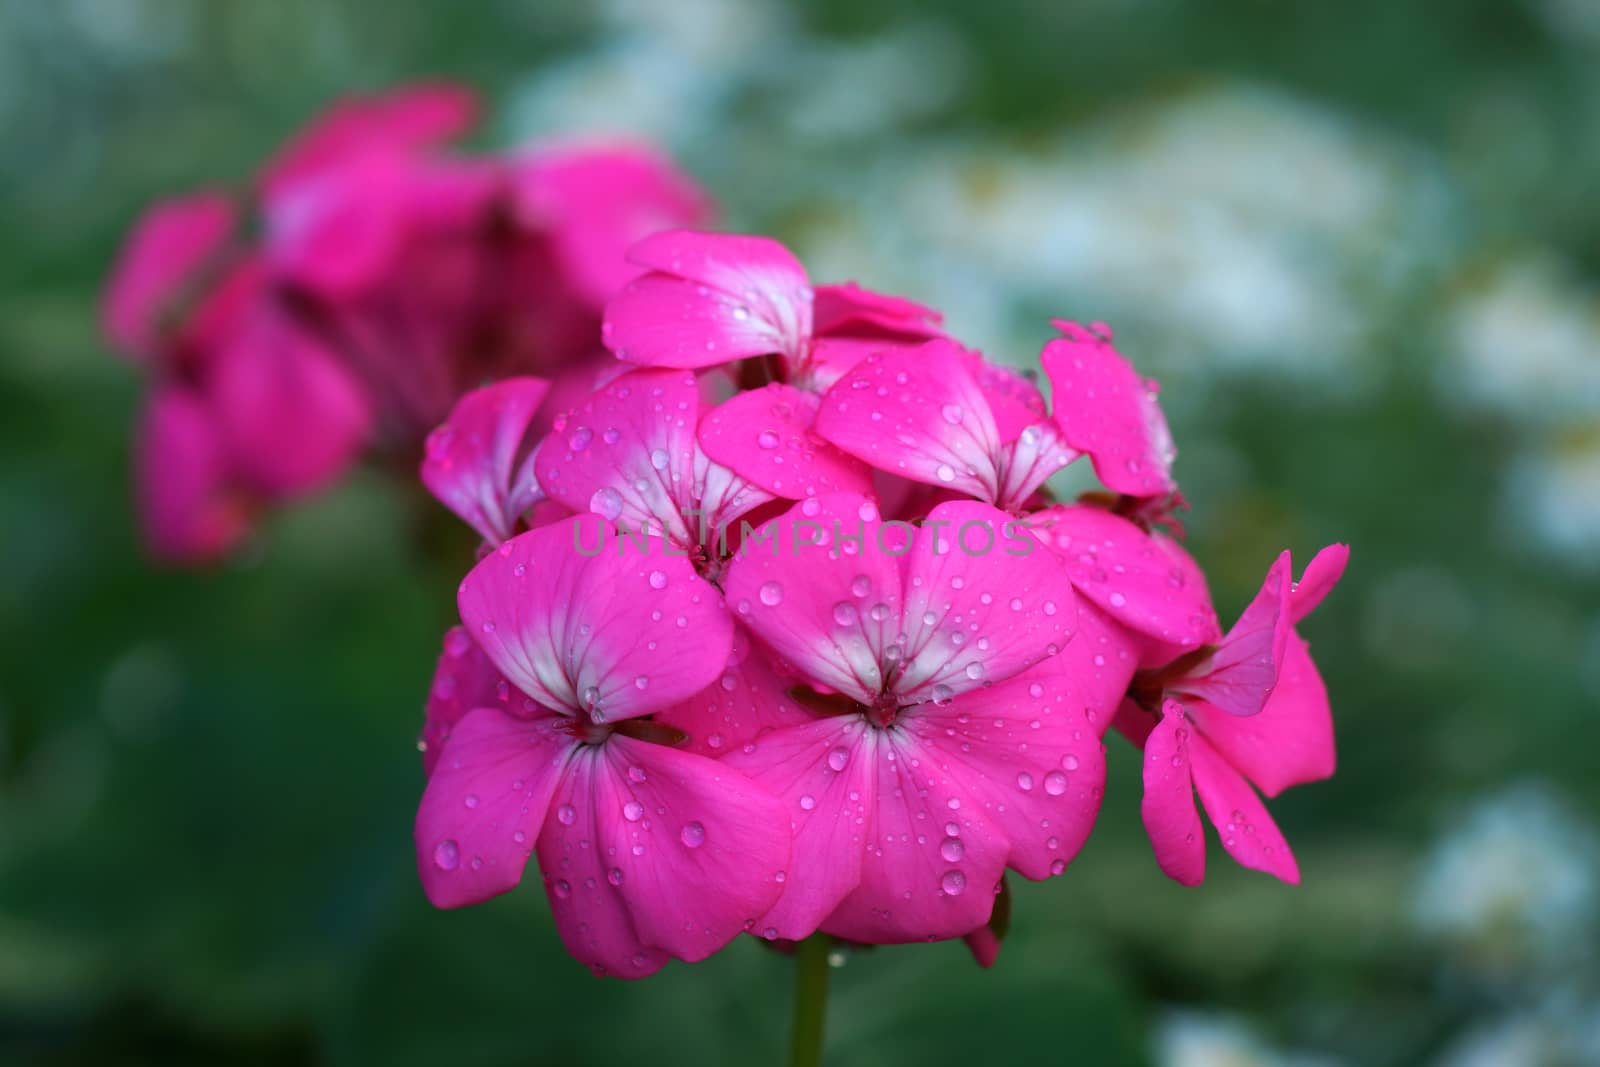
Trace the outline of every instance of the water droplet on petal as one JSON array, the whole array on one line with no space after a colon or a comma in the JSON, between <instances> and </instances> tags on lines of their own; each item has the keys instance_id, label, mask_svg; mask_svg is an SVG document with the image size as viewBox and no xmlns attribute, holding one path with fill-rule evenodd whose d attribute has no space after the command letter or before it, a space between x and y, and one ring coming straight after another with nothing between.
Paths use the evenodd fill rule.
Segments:
<instances>
[{"instance_id":1,"label":"water droplet on petal","mask_svg":"<svg viewBox=\"0 0 1600 1067\"><path fill-rule=\"evenodd\" d=\"M651 587L658 590L665 588L668 581L667 576L663 571L657 570L650 573L648 581Z\"/></svg>"},{"instance_id":2,"label":"water droplet on petal","mask_svg":"<svg viewBox=\"0 0 1600 1067\"><path fill-rule=\"evenodd\" d=\"M945 861L952 863L960 862L964 855L964 845L958 837L948 837L940 844L940 854Z\"/></svg>"},{"instance_id":3,"label":"water droplet on petal","mask_svg":"<svg viewBox=\"0 0 1600 1067\"><path fill-rule=\"evenodd\" d=\"M575 822L576 816L575 808L571 805L563 804L557 808L557 818L560 823L564 825L570 826Z\"/></svg>"},{"instance_id":4,"label":"water droplet on petal","mask_svg":"<svg viewBox=\"0 0 1600 1067\"><path fill-rule=\"evenodd\" d=\"M644 810L643 805L636 801L630 801L624 804L622 811L625 819L630 822L636 822L644 815Z\"/></svg>"},{"instance_id":5,"label":"water droplet on petal","mask_svg":"<svg viewBox=\"0 0 1600 1067\"><path fill-rule=\"evenodd\" d=\"M763 584L759 591L759 596L763 604L770 606L777 606L783 600L783 586L776 581Z\"/></svg>"},{"instance_id":6,"label":"water droplet on petal","mask_svg":"<svg viewBox=\"0 0 1600 1067\"><path fill-rule=\"evenodd\" d=\"M459 846L455 840L447 839L436 846L433 855L433 861L438 868L445 871L454 871L459 865L460 859Z\"/></svg>"},{"instance_id":7,"label":"water droplet on petal","mask_svg":"<svg viewBox=\"0 0 1600 1067\"><path fill-rule=\"evenodd\" d=\"M951 870L944 873L940 883L941 888L948 896L956 896L961 894L966 887L966 877L961 871Z\"/></svg>"},{"instance_id":8,"label":"water droplet on petal","mask_svg":"<svg viewBox=\"0 0 1600 1067\"><path fill-rule=\"evenodd\" d=\"M680 839L685 846L692 849L701 847L704 843L706 834L703 825L697 821L692 821L684 825L680 833Z\"/></svg>"},{"instance_id":9,"label":"water droplet on petal","mask_svg":"<svg viewBox=\"0 0 1600 1067\"><path fill-rule=\"evenodd\" d=\"M1059 771L1053 771L1047 773L1044 779L1044 789L1049 795L1058 796L1064 793L1069 785L1066 775Z\"/></svg>"},{"instance_id":10,"label":"water droplet on petal","mask_svg":"<svg viewBox=\"0 0 1600 1067\"><path fill-rule=\"evenodd\" d=\"M602 487L593 494L590 500L590 511L609 521L614 520L620 515L622 508L622 501L620 495L613 489L609 487Z\"/></svg>"}]
</instances>

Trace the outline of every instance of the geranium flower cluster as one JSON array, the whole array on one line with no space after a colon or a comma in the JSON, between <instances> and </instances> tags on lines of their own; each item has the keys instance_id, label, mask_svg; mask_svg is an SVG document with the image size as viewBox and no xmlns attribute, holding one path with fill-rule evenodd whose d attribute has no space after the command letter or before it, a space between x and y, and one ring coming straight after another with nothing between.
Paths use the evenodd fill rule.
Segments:
<instances>
[{"instance_id":1,"label":"geranium flower cluster","mask_svg":"<svg viewBox=\"0 0 1600 1067\"><path fill-rule=\"evenodd\" d=\"M1202 880L1206 853L1195 793L1231 857L1293 884L1298 867L1260 797L1331 774L1335 755L1327 695L1296 627L1340 578L1347 549L1324 548L1298 579L1285 551L1234 626L1221 630L1200 568L1167 532L1178 497L1173 446L1156 391L1116 349L1108 328L1063 322L1039 358L1053 397L1048 407L1033 378L994 364L947 335L933 310L851 285L816 285L786 248L763 238L672 230L642 240L629 254L641 273L607 303L602 336L615 359L605 382L540 430L533 419L553 387L538 377L511 378L467 395L429 440L422 479L485 539L484 554L459 587L461 626L446 634L421 740L428 780L415 827L421 883L437 906L471 905L517 886L534 857L564 944L597 973L634 978L715 952L741 933L790 942L820 931L848 942L883 944L965 937L985 964L999 947L990 923L1008 870L1033 880L1062 875L1088 838L1101 804L1106 768L1103 737L1111 726L1144 751L1144 819L1160 868L1185 885ZM1048 477L1085 456L1106 489L1073 502L1054 500Z\"/></svg>"},{"instance_id":2,"label":"geranium flower cluster","mask_svg":"<svg viewBox=\"0 0 1600 1067\"><path fill-rule=\"evenodd\" d=\"M474 124L478 107L469 91L449 85L426 85L339 103L267 161L244 190L207 189L154 206L131 233L107 287L103 324L115 345L148 372L152 383L137 430L135 474L146 541L156 556L189 563L215 558L239 544L265 506L309 494L339 477L364 453L400 458L410 467L423 437L467 389L512 374L541 374L581 397L609 360L597 341L602 303L636 273L624 256L633 241L663 227L703 224L710 207L699 189L656 154L634 145L552 146L512 155L468 157L445 148Z\"/></svg>"}]
</instances>

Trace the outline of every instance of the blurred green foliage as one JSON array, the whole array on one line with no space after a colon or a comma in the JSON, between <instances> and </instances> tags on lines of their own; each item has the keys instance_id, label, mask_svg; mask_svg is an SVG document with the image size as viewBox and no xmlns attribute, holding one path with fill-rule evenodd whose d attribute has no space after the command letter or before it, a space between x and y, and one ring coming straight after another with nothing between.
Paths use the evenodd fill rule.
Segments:
<instances>
[{"instance_id":1,"label":"blurred green foliage","mask_svg":"<svg viewBox=\"0 0 1600 1067\"><path fill-rule=\"evenodd\" d=\"M562 953L536 886L467 913L432 912L415 882L409 827L422 782L413 739L458 568L418 550L427 506L373 471L273 523L247 557L203 574L157 572L141 558L131 523L126 450L140 382L97 338L96 293L123 232L148 200L206 182L240 180L278 140L336 95L419 77L458 77L502 103L619 30L579 3L0 1L0 713L0 1063L763 1063L779 1055L787 1022L787 963L753 941L643 984L598 983ZM903 22L938 25L965 56L960 93L884 134L928 144L1032 143L1198 83L1243 78L1404 143L1442 173L1451 204L1434 269L1404 291L1372 287L1363 351L1342 355L1381 372L1353 393L1262 371L1190 377L1173 406L1180 476L1195 507L1189 547L1208 569L1223 617L1232 618L1279 547L1302 558L1336 538L1355 546L1349 578L1306 628L1334 698L1342 764L1338 776L1272 802L1305 872L1297 890L1233 868L1215 847L1205 888L1185 892L1159 875L1138 824L1138 760L1114 739L1102 824L1066 878L1017 887L1011 938L995 971L979 972L958 944L877 950L852 957L834 977L831 1062L1191 1062L1156 1038L1169 1007L1245 1018L1266 1043L1359 1063L1404 1065L1439 1060L1481 1023L1544 1012L1544 992L1596 1012L1593 942L1554 976L1494 930L1442 939L1416 920L1435 841L1503 786L1533 783L1590 833L1600 804L1600 590L1594 566L1549 556L1506 513L1506 486L1535 431L1511 414L1455 403L1439 321L1462 278L1512 247L1559 255L1591 293L1600 279L1600 26L1560 21L1563 0L1278 5L1251 0L1097 0L1085 3L829 1L792 11L788 30L814 41L867 41ZM761 131L760 109L788 108L781 82L734 98L716 142L684 157L737 222L803 240L807 215L763 186L774 173L852 197L848 145L828 157ZM745 142L769 154L758 176L743 169Z\"/></svg>"}]
</instances>

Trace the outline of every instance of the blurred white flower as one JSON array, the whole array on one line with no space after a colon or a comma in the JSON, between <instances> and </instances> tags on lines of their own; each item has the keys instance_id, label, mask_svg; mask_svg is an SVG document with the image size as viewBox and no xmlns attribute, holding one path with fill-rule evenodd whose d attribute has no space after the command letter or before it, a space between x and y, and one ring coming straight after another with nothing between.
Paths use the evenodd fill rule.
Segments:
<instances>
[{"instance_id":1,"label":"blurred white flower","mask_svg":"<svg viewBox=\"0 0 1600 1067\"><path fill-rule=\"evenodd\" d=\"M1600 423L1600 294L1581 286L1570 267L1546 255L1533 255L1497 263L1480 281L1465 290L1446 314L1447 340L1455 357L1443 365L1444 388L1468 403L1535 424L1574 422Z\"/></svg>"},{"instance_id":2,"label":"blurred white flower","mask_svg":"<svg viewBox=\"0 0 1600 1067\"><path fill-rule=\"evenodd\" d=\"M1523 784L1492 794L1467 812L1426 857L1413 902L1414 919L1422 931L1456 952L1460 962L1479 976L1516 983L1531 975L1556 975L1588 960L1592 953L1600 875L1600 843L1593 828L1576 817L1542 785Z\"/></svg>"},{"instance_id":3,"label":"blurred white flower","mask_svg":"<svg viewBox=\"0 0 1600 1067\"><path fill-rule=\"evenodd\" d=\"M1593 430L1566 435L1551 435L1529 451L1513 466L1507 492L1508 519L1515 527L1532 535L1544 548L1574 568L1592 571L1600 570L1600 415Z\"/></svg>"},{"instance_id":4,"label":"blurred white flower","mask_svg":"<svg viewBox=\"0 0 1600 1067\"><path fill-rule=\"evenodd\" d=\"M840 42L817 42L795 49L791 60L775 69L775 87L785 103L778 116L795 134L812 139L859 138L884 135L898 127L938 114L962 93L967 57L961 39L936 23L923 22L902 25L870 38Z\"/></svg>"},{"instance_id":5,"label":"blurred white flower","mask_svg":"<svg viewBox=\"0 0 1600 1067\"><path fill-rule=\"evenodd\" d=\"M1153 1060L1160 1067L1330 1067L1337 1062L1330 1058L1299 1053L1284 1053L1270 1047L1242 1022L1225 1016L1184 1011L1170 1014L1157 1027Z\"/></svg>"},{"instance_id":6,"label":"blurred white flower","mask_svg":"<svg viewBox=\"0 0 1600 1067\"><path fill-rule=\"evenodd\" d=\"M1450 1045L1437 1062L1437 1067L1576 1067L1600 1063L1600 1004L1590 1003L1515 1015L1474 1029Z\"/></svg>"},{"instance_id":7,"label":"blurred white flower","mask_svg":"<svg viewBox=\"0 0 1600 1067\"><path fill-rule=\"evenodd\" d=\"M1029 151L983 139L896 144L865 184L854 170L845 213L866 232L865 244L895 247L915 241L913 270L981 278L1006 295L1010 315L1047 309L1061 315L1148 324L1165 349L1146 365L1197 374L1233 366L1354 388L1374 369L1357 365L1350 356L1387 302L1440 253L1445 189L1427 160L1317 108L1267 91L1226 85L1165 100L1113 116ZM1198 346L1207 350L1206 360L1187 359ZM936 286L912 281L904 288L927 291ZM969 337L985 348L998 338Z\"/></svg>"}]
</instances>

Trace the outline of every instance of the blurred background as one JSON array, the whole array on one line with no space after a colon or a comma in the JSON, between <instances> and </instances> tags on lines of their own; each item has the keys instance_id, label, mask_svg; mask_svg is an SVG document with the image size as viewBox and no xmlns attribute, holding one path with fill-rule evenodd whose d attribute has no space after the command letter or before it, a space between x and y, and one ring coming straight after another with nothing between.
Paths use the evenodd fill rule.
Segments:
<instances>
[{"instance_id":1,"label":"blurred background","mask_svg":"<svg viewBox=\"0 0 1600 1067\"><path fill-rule=\"evenodd\" d=\"M943 307L953 332L1006 362L1033 361L1054 314L1112 322L1122 350L1163 381L1194 551L1231 620L1281 546L1303 559L1332 539L1355 546L1348 578L1304 629L1327 678L1339 727L1340 773L1270 804L1300 858L1305 884L1293 890L1213 856L1205 887L1186 892L1159 874L1138 821L1138 758L1114 737L1104 815L1081 859L1050 885L1017 884L1012 936L992 973L976 969L958 942L852 955L836 972L828 1049L835 1064L1040 1060L1115 1065L1572 1065L1600 1063L1600 6L1595 0L1356 0L1314 7L1245 0L922 1L608 0L598 3L119 0L0 1L0 1063L60 1064L760 1063L781 1055L791 968L753 941L645 983L597 982L561 951L536 885L465 913L432 912L415 881L409 829L422 782L414 741L454 578L418 554L413 503L375 471L277 517L245 556L203 573L159 572L143 559L134 532L127 452L140 379L97 335L97 294L121 236L150 199L245 176L278 142L337 95L424 77L454 77L482 89L495 109L483 146L577 132L629 131L656 138L714 193L730 228L769 231L796 246L817 280L852 279Z\"/></svg>"}]
</instances>

